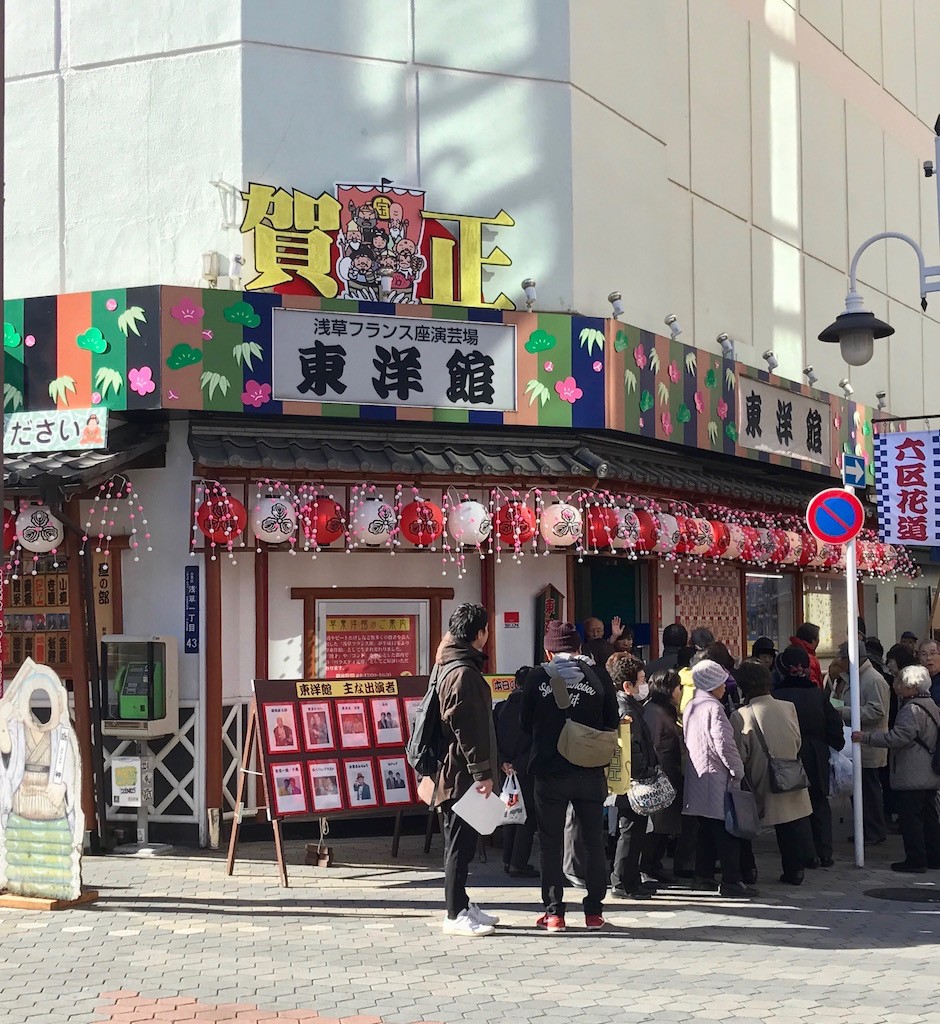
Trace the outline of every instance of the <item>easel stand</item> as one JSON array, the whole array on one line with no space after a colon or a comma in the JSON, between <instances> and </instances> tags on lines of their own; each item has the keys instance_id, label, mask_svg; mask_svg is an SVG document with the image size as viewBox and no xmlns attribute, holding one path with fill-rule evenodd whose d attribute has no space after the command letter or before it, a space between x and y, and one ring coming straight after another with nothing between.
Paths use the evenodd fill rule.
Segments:
<instances>
[{"instance_id":1,"label":"easel stand","mask_svg":"<svg viewBox=\"0 0 940 1024\"><path fill-rule=\"evenodd\" d=\"M263 770L259 772L250 768L255 748L260 749L260 732L261 724L254 698L249 705L245 745L240 766L236 794L236 804L226 863L226 875L233 875L244 806L247 775L260 776L263 795L269 819L273 827L275 851L281 885L289 888L287 868L284 852L282 830L282 819L272 813L272 802L269 795L267 774ZM310 844L307 849L307 864L328 868L332 863L332 849L323 843L329 832L329 817L318 815L320 838L316 845ZM394 826L391 847L391 856L397 858L399 853L403 816L401 809L394 813ZM349 811L330 815L334 818L351 818L371 816ZM298 818L294 820L309 820Z\"/></svg>"}]
</instances>

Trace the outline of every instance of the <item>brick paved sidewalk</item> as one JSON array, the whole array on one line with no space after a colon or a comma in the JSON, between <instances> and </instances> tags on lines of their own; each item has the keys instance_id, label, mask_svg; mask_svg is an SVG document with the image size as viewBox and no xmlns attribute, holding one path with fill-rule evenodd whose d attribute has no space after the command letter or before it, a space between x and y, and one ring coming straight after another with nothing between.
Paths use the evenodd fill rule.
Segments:
<instances>
[{"instance_id":1,"label":"brick paved sidewalk","mask_svg":"<svg viewBox=\"0 0 940 1024\"><path fill-rule=\"evenodd\" d=\"M401 863L390 862L387 839L336 841L335 851L345 865L323 870L302 866L303 844L289 844L292 888L279 888L270 844L252 844L228 880L221 856L195 853L153 860L110 858L86 860L86 882L102 890L99 903L56 914L0 911L0 1024L205 1021L374 1023L536 1021L582 1024L728 1021L737 1024L792 1021L911 1024L936 1020L939 903L889 902L865 894L890 887L940 898L940 872L908 878L886 868L901 846L896 838L871 852L872 865L860 872L849 866L850 849L841 843L837 868L812 872L799 890L776 884L780 866L771 839L758 845L762 897L745 905L695 891L669 890L649 903L610 903L610 931L589 934L577 926L558 936L535 932L536 893L531 884L508 882L497 851L488 864L475 864L471 879L478 902L501 913L498 936L481 940L446 938L441 931L440 839L427 859L416 836L403 838ZM574 903L568 923L579 925Z\"/></svg>"}]
</instances>

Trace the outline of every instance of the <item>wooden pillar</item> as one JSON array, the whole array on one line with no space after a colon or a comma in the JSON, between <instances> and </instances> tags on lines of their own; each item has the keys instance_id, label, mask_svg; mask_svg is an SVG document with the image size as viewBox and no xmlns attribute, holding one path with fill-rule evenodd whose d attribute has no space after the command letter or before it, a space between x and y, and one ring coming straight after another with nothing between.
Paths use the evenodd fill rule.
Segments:
<instances>
[{"instance_id":1,"label":"wooden pillar","mask_svg":"<svg viewBox=\"0 0 940 1024\"><path fill-rule=\"evenodd\" d=\"M82 777L82 808L87 828L94 830L96 818L94 790L91 709L89 684L88 654L84 625L85 610L83 597L84 591L82 559L79 554L80 538L70 530L66 530L66 546L69 599L71 657L75 726L83 768ZM67 510L72 517L79 520L77 502ZM103 786L105 780L99 779L96 784ZM88 610L89 614L94 615L93 608Z\"/></svg>"},{"instance_id":2,"label":"wooden pillar","mask_svg":"<svg viewBox=\"0 0 940 1024\"><path fill-rule=\"evenodd\" d=\"M222 607L221 559L205 559L206 593L206 680L204 713L205 731L205 805L208 810L222 808L222 786L223 776L222 743Z\"/></svg>"},{"instance_id":3,"label":"wooden pillar","mask_svg":"<svg viewBox=\"0 0 940 1024\"><path fill-rule=\"evenodd\" d=\"M265 545L260 552L255 554L254 567L255 607L255 678L262 679L268 678L269 667L269 552Z\"/></svg>"},{"instance_id":4,"label":"wooden pillar","mask_svg":"<svg viewBox=\"0 0 940 1024\"><path fill-rule=\"evenodd\" d=\"M489 673L498 673L496 635L497 624L496 603L495 557L490 553L481 563L481 603L487 610L489 614L489 633L486 646L484 650L487 659L486 668Z\"/></svg>"},{"instance_id":5,"label":"wooden pillar","mask_svg":"<svg viewBox=\"0 0 940 1024\"><path fill-rule=\"evenodd\" d=\"M658 568L658 561L654 557L646 560L647 583L649 607L650 637L650 659L656 659L661 655L660 640L663 627L659 587Z\"/></svg>"}]
</instances>

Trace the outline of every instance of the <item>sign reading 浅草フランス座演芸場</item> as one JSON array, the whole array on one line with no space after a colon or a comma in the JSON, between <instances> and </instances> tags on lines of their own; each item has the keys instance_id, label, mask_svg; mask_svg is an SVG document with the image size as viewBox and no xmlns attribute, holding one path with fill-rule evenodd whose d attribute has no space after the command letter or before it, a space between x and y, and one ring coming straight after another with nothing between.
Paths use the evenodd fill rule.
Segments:
<instances>
[{"instance_id":1,"label":"sign reading \u6d45\u8349\u30d5\u30e9\u30f3\u30b9\u5ea7\u6f14\u82b8\u5834","mask_svg":"<svg viewBox=\"0 0 940 1024\"><path fill-rule=\"evenodd\" d=\"M829 467L831 458L830 445L830 420L829 405L806 395L750 378L741 376L738 382L738 443L745 448L814 462Z\"/></svg>"},{"instance_id":2,"label":"sign reading \u6d45\u8349\u30d5\u30e9\u30f3\u30b9\u5ea7\u6f14\u82b8\u5834","mask_svg":"<svg viewBox=\"0 0 940 1024\"><path fill-rule=\"evenodd\" d=\"M516 409L515 325L493 322L436 320L365 314L341 313L279 308L273 311L273 394L277 400L505 411Z\"/></svg>"},{"instance_id":3,"label":"sign reading \u6d45\u8349\u30d5\u30e9\u30f3\u30b9\u5ea7\u6f14\u82b8\u5834","mask_svg":"<svg viewBox=\"0 0 940 1024\"><path fill-rule=\"evenodd\" d=\"M503 210L490 217L426 211L424 190L395 187L387 178L377 184L336 184L334 196L324 191L318 196L253 182L241 195L246 207L240 231L253 236L253 260L256 273L244 286L249 290L272 288L335 298L453 306L515 309L513 302L502 292L492 302L484 298L482 268L511 266L511 259L497 246L483 252L483 227L512 227L515 221Z\"/></svg>"},{"instance_id":4,"label":"sign reading \u6d45\u8349\u30d5\u30e9\u30f3\u30b9\u5ea7\u6f14\u82b8\u5834","mask_svg":"<svg viewBox=\"0 0 940 1024\"><path fill-rule=\"evenodd\" d=\"M880 536L884 542L908 545L936 546L940 541L940 431L908 432L879 434L875 439L875 472Z\"/></svg>"}]
</instances>

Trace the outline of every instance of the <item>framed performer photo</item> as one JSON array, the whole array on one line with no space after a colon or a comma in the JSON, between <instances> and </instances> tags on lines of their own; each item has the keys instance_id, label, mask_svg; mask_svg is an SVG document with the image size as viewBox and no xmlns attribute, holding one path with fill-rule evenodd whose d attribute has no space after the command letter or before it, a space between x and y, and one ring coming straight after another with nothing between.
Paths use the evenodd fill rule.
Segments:
<instances>
[{"instance_id":1,"label":"framed performer photo","mask_svg":"<svg viewBox=\"0 0 940 1024\"><path fill-rule=\"evenodd\" d=\"M308 761L312 806L314 813L343 809L344 804L342 786L339 773L339 762L336 760Z\"/></svg>"},{"instance_id":2,"label":"framed performer photo","mask_svg":"<svg viewBox=\"0 0 940 1024\"><path fill-rule=\"evenodd\" d=\"M355 760L345 760L343 764L350 809L358 809L379 806L378 792L376 786L374 762L371 757Z\"/></svg>"},{"instance_id":3,"label":"framed performer photo","mask_svg":"<svg viewBox=\"0 0 940 1024\"><path fill-rule=\"evenodd\" d=\"M371 747L371 741L367 719L365 702L361 700L354 701L342 701L337 703L337 713L340 744L344 749L359 749Z\"/></svg>"},{"instance_id":4,"label":"framed performer photo","mask_svg":"<svg viewBox=\"0 0 940 1024\"><path fill-rule=\"evenodd\" d=\"M308 809L305 785L303 777L303 768L301 762L290 762L271 765L272 781L272 793L275 813L279 816L302 815L308 813Z\"/></svg>"},{"instance_id":5,"label":"framed performer photo","mask_svg":"<svg viewBox=\"0 0 940 1024\"><path fill-rule=\"evenodd\" d=\"M370 710L377 747L401 746L404 741L400 707L397 698L380 698L370 700Z\"/></svg>"},{"instance_id":6,"label":"framed performer photo","mask_svg":"<svg viewBox=\"0 0 940 1024\"><path fill-rule=\"evenodd\" d=\"M420 706L422 698L416 697L406 697L402 700L404 711L404 721L407 731L407 737L410 739L412 733L414 721L417 714L418 707Z\"/></svg>"},{"instance_id":7,"label":"framed performer photo","mask_svg":"<svg viewBox=\"0 0 940 1024\"><path fill-rule=\"evenodd\" d=\"M383 803L387 805L408 804L413 802L408 776L408 767L404 757L379 757L378 762L378 773Z\"/></svg>"},{"instance_id":8,"label":"framed performer photo","mask_svg":"<svg viewBox=\"0 0 940 1024\"><path fill-rule=\"evenodd\" d=\"M262 706L262 715L265 725L266 737L270 754L300 753L300 742L294 704L267 703Z\"/></svg>"},{"instance_id":9,"label":"framed performer photo","mask_svg":"<svg viewBox=\"0 0 940 1024\"><path fill-rule=\"evenodd\" d=\"M317 752L334 749L336 746L331 709L328 702L302 702L300 706L305 747L308 752Z\"/></svg>"}]
</instances>

